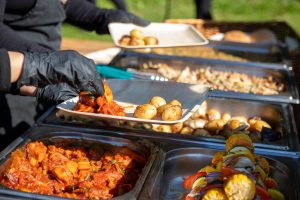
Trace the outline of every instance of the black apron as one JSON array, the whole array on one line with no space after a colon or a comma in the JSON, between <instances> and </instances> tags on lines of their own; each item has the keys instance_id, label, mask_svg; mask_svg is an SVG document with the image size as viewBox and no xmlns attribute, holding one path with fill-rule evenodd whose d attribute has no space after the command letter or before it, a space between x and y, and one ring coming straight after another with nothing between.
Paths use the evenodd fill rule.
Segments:
<instances>
[{"instance_id":1,"label":"black apron","mask_svg":"<svg viewBox=\"0 0 300 200\"><path fill-rule=\"evenodd\" d=\"M57 50L60 48L61 38L61 24L65 17L63 6L59 0L37 0L35 6L27 14L22 16L20 15L5 14L4 19L5 24L9 26L17 32L22 37L26 39L40 44L50 49ZM35 120L47 107L46 105L37 104L35 97L29 97L6 94L0 94L0 140L1 138L0 149L6 146L27 129L34 124Z\"/></svg>"}]
</instances>

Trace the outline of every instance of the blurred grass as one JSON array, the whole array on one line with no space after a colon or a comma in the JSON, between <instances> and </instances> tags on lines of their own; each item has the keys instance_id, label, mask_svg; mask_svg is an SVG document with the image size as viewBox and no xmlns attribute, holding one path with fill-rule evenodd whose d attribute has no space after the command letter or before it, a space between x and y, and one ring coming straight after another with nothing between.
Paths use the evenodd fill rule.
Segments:
<instances>
[{"instance_id":1,"label":"blurred grass","mask_svg":"<svg viewBox=\"0 0 300 200\"><path fill-rule=\"evenodd\" d=\"M286 21L300 36L300 0L212 0L212 12L214 20L231 21L266 21L271 20ZM169 0L124 0L127 4L129 11L141 17L150 21L160 22L164 20L166 11L166 2ZM195 15L195 11L194 0L170 0L170 14L169 18L193 18ZM77 28L67 24L64 24L62 30L63 37L96 40L111 41L110 35L102 35L100 36L93 32L88 32ZM110 0L97 0L97 5L103 8L114 8L114 6Z\"/></svg>"}]
</instances>

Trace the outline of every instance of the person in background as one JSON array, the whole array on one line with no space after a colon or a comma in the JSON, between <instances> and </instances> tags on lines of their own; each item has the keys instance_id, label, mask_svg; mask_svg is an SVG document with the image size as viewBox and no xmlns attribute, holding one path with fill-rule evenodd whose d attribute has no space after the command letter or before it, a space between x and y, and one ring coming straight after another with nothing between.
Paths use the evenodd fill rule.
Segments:
<instances>
[{"instance_id":1,"label":"person in background","mask_svg":"<svg viewBox=\"0 0 300 200\"><path fill-rule=\"evenodd\" d=\"M199 19L206 19L210 20L212 19L211 10L211 0L195 0L196 8L196 18Z\"/></svg>"},{"instance_id":2,"label":"person in background","mask_svg":"<svg viewBox=\"0 0 300 200\"><path fill-rule=\"evenodd\" d=\"M130 13L125 12L121 10L104 9L98 8L93 4L85 0L22 0L21 4L19 0L0 0L0 48L4 48L9 51L38 52L45 53L60 49L61 41L61 26L63 21L89 31L95 31L99 34L108 34L108 24L112 22L133 23L142 26L148 26L148 22ZM16 137L34 124L36 118L44 112L49 106L45 102L37 104L35 98L9 94L0 93L0 108L1 112L0 129L0 137L3 145L8 145L11 140L5 140L6 136L10 135L9 138L13 135ZM61 67L67 67L68 61L61 63Z\"/></svg>"}]
</instances>

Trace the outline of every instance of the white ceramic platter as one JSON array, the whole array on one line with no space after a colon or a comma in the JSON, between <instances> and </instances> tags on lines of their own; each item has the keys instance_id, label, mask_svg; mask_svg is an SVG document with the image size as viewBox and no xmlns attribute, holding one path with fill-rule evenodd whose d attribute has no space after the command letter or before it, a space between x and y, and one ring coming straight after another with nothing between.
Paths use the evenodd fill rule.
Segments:
<instances>
[{"instance_id":1,"label":"white ceramic platter","mask_svg":"<svg viewBox=\"0 0 300 200\"><path fill-rule=\"evenodd\" d=\"M119 23L109 23L109 30L112 38L115 45L122 48L132 49L141 48L153 48L172 47L193 46L204 45L208 43L208 40L191 25L183 24L154 23L151 23L148 27L143 27L137 26L133 24ZM131 46L123 45L119 44L120 38L125 35L130 35L130 30L137 29L143 32L145 36L153 36L157 38L159 42L159 45L136 46Z\"/></svg>"},{"instance_id":2,"label":"white ceramic platter","mask_svg":"<svg viewBox=\"0 0 300 200\"><path fill-rule=\"evenodd\" d=\"M91 113L74 111L73 109L76 104L78 100L78 97L75 97L64 102L58 105L57 104L57 108L66 112L74 114L81 116L86 116L94 118L118 120L141 122L142 123L165 124L175 124L187 120L193 113L197 111L202 102L206 99L208 92L208 87L203 85L194 85L181 83L171 82L148 81L134 80L130 80L112 79L107 81L108 84L113 91L114 99L118 104L124 106L125 110L126 116L116 116L104 114ZM167 102L176 99L182 103L182 107L183 111L182 117L178 120L174 121L164 121L159 118L156 118L148 120L144 119L136 118L133 115L135 109L137 105L148 103L153 96L160 96L164 98Z\"/></svg>"}]
</instances>

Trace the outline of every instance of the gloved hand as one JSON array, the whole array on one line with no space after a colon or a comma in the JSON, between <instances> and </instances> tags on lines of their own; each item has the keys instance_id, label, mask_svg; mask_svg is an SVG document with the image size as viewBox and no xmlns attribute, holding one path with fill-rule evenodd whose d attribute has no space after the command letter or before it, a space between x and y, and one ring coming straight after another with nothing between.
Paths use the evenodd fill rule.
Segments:
<instances>
[{"instance_id":1,"label":"gloved hand","mask_svg":"<svg viewBox=\"0 0 300 200\"><path fill-rule=\"evenodd\" d=\"M20 78L17 82L17 89L24 85L28 85L37 87L36 96L38 101L50 103L58 103L78 95L79 92L85 90L94 90L97 94L102 95L104 94L104 90L101 78L96 69L93 61L85 57L74 51L55 51L57 52L43 53L34 53L24 52L24 61L23 70Z\"/></svg>"},{"instance_id":2,"label":"gloved hand","mask_svg":"<svg viewBox=\"0 0 300 200\"><path fill-rule=\"evenodd\" d=\"M108 26L108 24L113 22L128 23L132 23L139 26L143 26L144 27L149 25L150 23L151 22L142 19L137 16L127 12L120 10L102 9L101 8L101 13L102 11L105 17L101 23L101 26L96 30L97 32L102 34L105 33L109 33Z\"/></svg>"}]
</instances>

